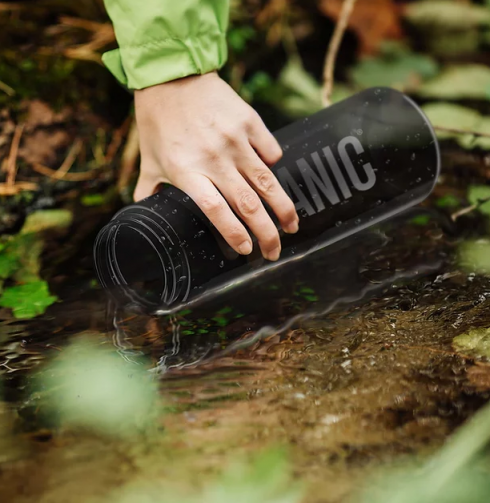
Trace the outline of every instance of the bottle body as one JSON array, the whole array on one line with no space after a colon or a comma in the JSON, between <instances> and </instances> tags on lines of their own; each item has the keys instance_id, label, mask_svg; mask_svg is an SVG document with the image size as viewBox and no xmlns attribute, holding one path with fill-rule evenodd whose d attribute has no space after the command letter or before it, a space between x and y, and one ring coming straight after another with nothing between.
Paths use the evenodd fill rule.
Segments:
<instances>
[{"instance_id":1,"label":"bottle body","mask_svg":"<svg viewBox=\"0 0 490 503\"><path fill-rule=\"evenodd\" d=\"M94 249L96 268L101 284L112 291L118 301L142 306L150 310L166 313L232 287L285 262L295 260L400 212L424 199L431 191L438 176L440 162L437 141L429 122L417 106L403 94L387 88L374 88L363 92L274 133L284 151L283 158L271 169L295 204L300 218L298 234L292 235L281 233L282 251L280 260L275 264L263 259L257 245L250 256L240 256L230 248L193 201L184 192L168 186L157 194L121 210L99 234Z\"/></svg>"}]
</instances>

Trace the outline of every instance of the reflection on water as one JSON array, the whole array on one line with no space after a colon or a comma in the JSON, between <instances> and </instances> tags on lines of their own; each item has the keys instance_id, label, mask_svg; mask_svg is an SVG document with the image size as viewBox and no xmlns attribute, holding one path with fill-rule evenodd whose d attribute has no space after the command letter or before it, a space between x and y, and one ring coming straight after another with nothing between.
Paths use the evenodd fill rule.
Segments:
<instances>
[{"instance_id":1,"label":"reflection on water","mask_svg":"<svg viewBox=\"0 0 490 503\"><path fill-rule=\"evenodd\" d=\"M312 319L326 316L334 310L356 304L397 284L438 270L445 260L445 249L440 244L447 221L441 214L420 210L415 210L383 226L355 235L322 250L293 264L287 264L256 278L255 282L214 297L190 309L185 309L176 314L158 318L128 313L114 307L114 342L121 355L130 361L134 356L149 355L154 362L153 372L174 377L187 370L210 366L213 361L218 368L220 360L273 336L282 336ZM420 226L424 219L431 223Z\"/></svg>"}]
</instances>

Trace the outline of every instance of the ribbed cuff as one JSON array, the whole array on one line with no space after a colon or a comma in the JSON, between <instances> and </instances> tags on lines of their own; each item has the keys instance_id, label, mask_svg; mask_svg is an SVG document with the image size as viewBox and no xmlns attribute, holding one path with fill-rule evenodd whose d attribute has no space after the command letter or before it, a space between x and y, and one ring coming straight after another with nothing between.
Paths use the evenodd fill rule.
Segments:
<instances>
[{"instance_id":1,"label":"ribbed cuff","mask_svg":"<svg viewBox=\"0 0 490 503\"><path fill-rule=\"evenodd\" d=\"M105 53L102 58L104 63L114 76L124 85L131 89L141 89L191 75L208 73L222 67L227 60L227 45L225 33L204 34L190 39L169 39L155 40L136 46L126 46Z\"/></svg>"}]
</instances>

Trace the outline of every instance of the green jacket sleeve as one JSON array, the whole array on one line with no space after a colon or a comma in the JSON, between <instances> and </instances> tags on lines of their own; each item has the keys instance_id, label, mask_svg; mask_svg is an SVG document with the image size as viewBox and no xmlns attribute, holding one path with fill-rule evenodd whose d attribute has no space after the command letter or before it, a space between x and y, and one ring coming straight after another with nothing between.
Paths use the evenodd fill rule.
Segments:
<instances>
[{"instance_id":1,"label":"green jacket sleeve","mask_svg":"<svg viewBox=\"0 0 490 503\"><path fill-rule=\"evenodd\" d=\"M229 10L229 0L104 0L109 15L114 25L118 49L103 54L103 61L119 81L131 89L140 89L190 75L207 73L219 68L225 63L227 55L226 34Z\"/></svg>"}]
</instances>

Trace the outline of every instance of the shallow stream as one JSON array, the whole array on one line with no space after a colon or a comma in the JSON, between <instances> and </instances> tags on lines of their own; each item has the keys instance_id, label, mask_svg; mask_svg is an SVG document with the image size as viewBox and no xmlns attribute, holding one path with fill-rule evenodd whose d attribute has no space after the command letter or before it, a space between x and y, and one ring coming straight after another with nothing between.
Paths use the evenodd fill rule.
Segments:
<instances>
[{"instance_id":1,"label":"shallow stream","mask_svg":"<svg viewBox=\"0 0 490 503\"><path fill-rule=\"evenodd\" d=\"M345 501L372 473L412 456L422 456L435 450L456 427L486 402L490 387L471 379L467 371L473 359L452 350L452 339L474 327L490 327L490 279L461 270L456 259L457 246L469 232L480 233L481 220L471 215L456 223L433 202L456 186L457 168L438 186L430 207L419 209L314 254L302 262L280 268L255 284L171 317L155 318L115 309L93 282L89 239L74 259L57 268L51 284L62 301L32 322L0 321L0 480L0 501L25 503L181 501L175 494L196 492L225 468L272 447L283 446L292 466L293 479L304 482L306 503ZM104 390L121 369L128 383ZM156 393L150 394L132 383L133 375ZM101 396L85 401L84 394L98 390ZM73 383L81 383L79 396L76 392Z\"/></svg>"}]
</instances>

